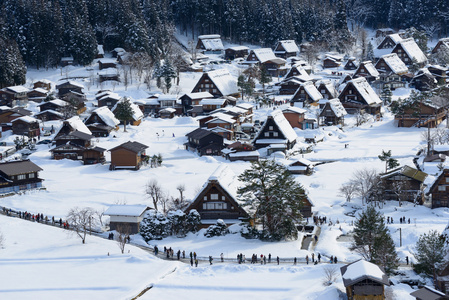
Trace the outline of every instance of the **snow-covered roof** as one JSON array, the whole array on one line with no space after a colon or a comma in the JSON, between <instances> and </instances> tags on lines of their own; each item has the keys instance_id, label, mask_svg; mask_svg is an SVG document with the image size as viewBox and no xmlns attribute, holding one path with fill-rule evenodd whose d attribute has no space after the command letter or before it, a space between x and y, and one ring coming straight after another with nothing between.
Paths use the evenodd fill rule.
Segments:
<instances>
[{"instance_id":1,"label":"snow-covered roof","mask_svg":"<svg viewBox=\"0 0 449 300\"><path fill-rule=\"evenodd\" d=\"M367 81L364 77L360 77L360 78L353 79L347 82L350 83L351 81L354 87L361 95L364 99L368 105L375 104L380 104L383 102L382 101Z\"/></svg>"},{"instance_id":2,"label":"snow-covered roof","mask_svg":"<svg viewBox=\"0 0 449 300\"><path fill-rule=\"evenodd\" d=\"M281 64L286 62L284 59L276 57L272 49L270 48L260 48L258 49L254 49L252 50L253 52L256 56L260 63L264 63L268 61L270 61Z\"/></svg>"},{"instance_id":3,"label":"snow-covered roof","mask_svg":"<svg viewBox=\"0 0 449 300\"><path fill-rule=\"evenodd\" d=\"M399 34L395 33L396 34L392 34L388 35L395 44L397 44L401 42L402 41L403 41L402 37Z\"/></svg>"},{"instance_id":4,"label":"snow-covered roof","mask_svg":"<svg viewBox=\"0 0 449 300\"><path fill-rule=\"evenodd\" d=\"M27 93L31 91L27 88L22 86L9 86L11 87L7 87L4 89L9 90L15 93Z\"/></svg>"},{"instance_id":5,"label":"snow-covered roof","mask_svg":"<svg viewBox=\"0 0 449 300\"><path fill-rule=\"evenodd\" d=\"M79 117L80 116L74 116L66 120L73 129L87 134L92 135L92 133L82 121Z\"/></svg>"},{"instance_id":6,"label":"snow-covered roof","mask_svg":"<svg viewBox=\"0 0 449 300\"><path fill-rule=\"evenodd\" d=\"M248 110L254 108L254 105L250 103L240 103L235 106L238 107Z\"/></svg>"},{"instance_id":7,"label":"snow-covered roof","mask_svg":"<svg viewBox=\"0 0 449 300\"><path fill-rule=\"evenodd\" d=\"M320 85L323 84L332 96L337 96L338 94L336 90L335 85L331 80L321 80L316 82L316 86L318 89Z\"/></svg>"},{"instance_id":8,"label":"snow-covered roof","mask_svg":"<svg viewBox=\"0 0 449 300\"><path fill-rule=\"evenodd\" d=\"M220 35L201 35L198 37L201 41L206 50L223 50L224 48L223 44L221 40Z\"/></svg>"},{"instance_id":9,"label":"snow-covered roof","mask_svg":"<svg viewBox=\"0 0 449 300\"><path fill-rule=\"evenodd\" d=\"M32 90L40 93L47 94L50 92L48 90L41 88L35 88Z\"/></svg>"},{"instance_id":10,"label":"snow-covered roof","mask_svg":"<svg viewBox=\"0 0 449 300\"><path fill-rule=\"evenodd\" d=\"M13 120L12 119L12 123L13 123L20 120L25 122L28 123L32 123L39 122L39 120L33 117L29 116L24 116L17 118Z\"/></svg>"},{"instance_id":11,"label":"snow-covered roof","mask_svg":"<svg viewBox=\"0 0 449 300\"><path fill-rule=\"evenodd\" d=\"M215 70L207 72L207 73L209 77L215 85L222 95L226 96L227 95L237 94L239 92L236 79L230 74L228 70L224 69L217 69L219 70Z\"/></svg>"},{"instance_id":12,"label":"snow-covered roof","mask_svg":"<svg viewBox=\"0 0 449 300\"><path fill-rule=\"evenodd\" d=\"M234 119L229 115L222 113L216 113L210 116L214 118L213 119L206 122L206 124L210 123L214 123L218 120L221 120L228 123L234 124L237 121Z\"/></svg>"},{"instance_id":13,"label":"snow-covered roof","mask_svg":"<svg viewBox=\"0 0 449 300\"><path fill-rule=\"evenodd\" d=\"M282 110L283 113L288 112L286 113L291 112L299 114L304 114L308 111L305 109L293 106L289 106L289 107Z\"/></svg>"},{"instance_id":14,"label":"snow-covered roof","mask_svg":"<svg viewBox=\"0 0 449 300\"><path fill-rule=\"evenodd\" d=\"M194 99L212 98L213 98L213 95L208 92L197 92L195 93L188 93L186 94L189 98Z\"/></svg>"},{"instance_id":15,"label":"snow-covered roof","mask_svg":"<svg viewBox=\"0 0 449 300\"><path fill-rule=\"evenodd\" d=\"M66 81L58 85L57 84L57 88L63 85L67 84L79 87L83 89L84 87L83 85L77 82L69 80L70 81Z\"/></svg>"},{"instance_id":16,"label":"snow-covered roof","mask_svg":"<svg viewBox=\"0 0 449 300\"><path fill-rule=\"evenodd\" d=\"M97 95L96 98L98 100L100 100L104 98L108 98L116 100L120 100L122 97L116 93L115 92L107 91Z\"/></svg>"},{"instance_id":17,"label":"snow-covered roof","mask_svg":"<svg viewBox=\"0 0 449 300\"><path fill-rule=\"evenodd\" d=\"M286 52L299 52L299 49L294 40L281 40L283 41L279 41L279 42L282 46Z\"/></svg>"},{"instance_id":18,"label":"snow-covered roof","mask_svg":"<svg viewBox=\"0 0 449 300\"><path fill-rule=\"evenodd\" d=\"M103 45L97 45L97 51L99 55L104 55L104 50Z\"/></svg>"},{"instance_id":19,"label":"snow-covered roof","mask_svg":"<svg viewBox=\"0 0 449 300\"><path fill-rule=\"evenodd\" d=\"M305 91L313 101L318 101L318 100L323 98L322 94L320 93L312 81L308 81L300 84L303 87ZM292 96L292 100L295 97L296 93L300 93L301 88L297 88L299 89L296 91L295 95Z\"/></svg>"},{"instance_id":20,"label":"snow-covered roof","mask_svg":"<svg viewBox=\"0 0 449 300\"><path fill-rule=\"evenodd\" d=\"M364 260L360 260L358 261L343 267L342 270L342 277L345 283L345 287L347 282L352 283L356 282L360 279L367 277L377 280L381 282L385 281L385 273L376 265L372 263L368 262ZM388 284L388 279L387 282Z\"/></svg>"},{"instance_id":21,"label":"snow-covered roof","mask_svg":"<svg viewBox=\"0 0 449 300\"><path fill-rule=\"evenodd\" d=\"M374 77L378 77L379 76L379 72L378 71L374 66L371 61L365 61L360 63L359 68L364 67L369 75Z\"/></svg>"},{"instance_id":22,"label":"snow-covered roof","mask_svg":"<svg viewBox=\"0 0 449 300\"><path fill-rule=\"evenodd\" d=\"M427 61L427 57L426 56L419 47L413 38L409 38L402 41L396 46L401 45L404 50L411 59L415 58L418 63L422 63Z\"/></svg>"},{"instance_id":23,"label":"snow-covered roof","mask_svg":"<svg viewBox=\"0 0 449 300\"><path fill-rule=\"evenodd\" d=\"M209 183L213 181L217 181L224 190L236 200L237 200L238 179L235 173L225 164L221 164L210 176L203 186L194 199L196 199L201 192L206 188Z\"/></svg>"},{"instance_id":24,"label":"snow-covered roof","mask_svg":"<svg viewBox=\"0 0 449 300\"><path fill-rule=\"evenodd\" d=\"M258 151L239 151L241 152L229 153L230 158L231 157L242 157L255 156L259 157L260 155Z\"/></svg>"},{"instance_id":25,"label":"snow-covered roof","mask_svg":"<svg viewBox=\"0 0 449 300\"><path fill-rule=\"evenodd\" d=\"M169 94L160 94L162 95L158 95L157 100L160 101L175 101L179 98L178 97L177 95Z\"/></svg>"},{"instance_id":26,"label":"snow-covered roof","mask_svg":"<svg viewBox=\"0 0 449 300\"><path fill-rule=\"evenodd\" d=\"M176 109L174 108L166 108L159 110L159 113L167 113L165 112L169 113L173 113L176 112Z\"/></svg>"},{"instance_id":27,"label":"snow-covered roof","mask_svg":"<svg viewBox=\"0 0 449 300\"><path fill-rule=\"evenodd\" d=\"M294 130L291 126L287 119L285 117L283 113L280 109L277 109L273 111L268 115L268 118L272 118L277 125L280 131L281 131L285 138L288 142L292 142L296 140L297 136L296 132ZM263 128L260 129L254 140L258 140L259 135L260 135L263 130ZM280 139L272 139L276 141L273 143L278 143ZM264 127L267 126L268 122L264 122Z\"/></svg>"},{"instance_id":28,"label":"snow-covered roof","mask_svg":"<svg viewBox=\"0 0 449 300\"><path fill-rule=\"evenodd\" d=\"M249 48L245 46L231 46L233 47L229 47L226 49L232 49L230 50L236 51L249 50Z\"/></svg>"},{"instance_id":29,"label":"snow-covered roof","mask_svg":"<svg viewBox=\"0 0 449 300\"><path fill-rule=\"evenodd\" d=\"M104 215L107 215L112 216L110 215L119 216L133 216L137 217L142 215L148 208L148 206L144 205L111 205L104 213Z\"/></svg>"},{"instance_id":30,"label":"snow-covered roof","mask_svg":"<svg viewBox=\"0 0 449 300\"><path fill-rule=\"evenodd\" d=\"M213 98L211 99L202 99L199 104L202 105L221 105L225 104L226 100L227 99L219 98Z\"/></svg>"},{"instance_id":31,"label":"snow-covered roof","mask_svg":"<svg viewBox=\"0 0 449 300\"><path fill-rule=\"evenodd\" d=\"M328 101L330 107L336 116L337 117L342 117L348 114L342 104L338 98L333 98L335 99L330 99L329 102Z\"/></svg>"},{"instance_id":32,"label":"snow-covered roof","mask_svg":"<svg viewBox=\"0 0 449 300\"><path fill-rule=\"evenodd\" d=\"M407 67L404 63L398 56L395 52L390 54L381 56L381 57L389 67L395 74L407 73L408 72L408 68Z\"/></svg>"},{"instance_id":33,"label":"snow-covered roof","mask_svg":"<svg viewBox=\"0 0 449 300\"><path fill-rule=\"evenodd\" d=\"M121 123L120 122L118 119L117 119L109 108L105 106L101 107L100 107L94 110L93 113L96 113L102 120L106 125L114 128Z\"/></svg>"},{"instance_id":34,"label":"snow-covered roof","mask_svg":"<svg viewBox=\"0 0 449 300\"><path fill-rule=\"evenodd\" d=\"M41 106L47 104L47 103L51 103L57 106L63 107L69 104L67 103L69 102L64 101L60 99L56 99L52 100L49 100L51 101L41 103L36 106Z\"/></svg>"},{"instance_id":35,"label":"snow-covered roof","mask_svg":"<svg viewBox=\"0 0 449 300\"><path fill-rule=\"evenodd\" d=\"M50 110L45 110L41 112L35 114L35 116L37 116L45 113L49 113L57 115L61 117L65 116L61 113L54 110L48 109Z\"/></svg>"},{"instance_id":36,"label":"snow-covered roof","mask_svg":"<svg viewBox=\"0 0 449 300\"><path fill-rule=\"evenodd\" d=\"M109 67L111 68L106 68L99 71L98 70L98 75L105 76L109 76L118 75L118 70L115 68Z\"/></svg>"}]
</instances>

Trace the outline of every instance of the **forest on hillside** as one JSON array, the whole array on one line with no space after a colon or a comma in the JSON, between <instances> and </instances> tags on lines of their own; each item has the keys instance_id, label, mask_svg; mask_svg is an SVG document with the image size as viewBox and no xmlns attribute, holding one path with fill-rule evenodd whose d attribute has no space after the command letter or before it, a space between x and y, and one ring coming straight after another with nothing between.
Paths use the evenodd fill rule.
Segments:
<instances>
[{"instance_id":1,"label":"forest on hillside","mask_svg":"<svg viewBox=\"0 0 449 300\"><path fill-rule=\"evenodd\" d=\"M77 64L88 65L96 55L98 43L104 45L107 51L118 46L132 52L145 52L156 62L166 57L170 51L173 34L176 28L193 39L199 34L218 33L231 42L240 43L248 42L271 48L280 39L294 39L299 43L307 41L312 42L324 42L327 46L344 52L352 37L350 32L361 27L369 27L373 28L390 27L397 29L413 26L434 36L446 36L449 28L449 1L443 0L181 0L0 0L0 44L3 50L0 54L0 63L4 68L0 77L15 76L14 83L19 84L25 64L37 68L57 66L61 57L72 56ZM11 71L7 73L5 66ZM16 67L20 72L17 76Z\"/></svg>"}]
</instances>

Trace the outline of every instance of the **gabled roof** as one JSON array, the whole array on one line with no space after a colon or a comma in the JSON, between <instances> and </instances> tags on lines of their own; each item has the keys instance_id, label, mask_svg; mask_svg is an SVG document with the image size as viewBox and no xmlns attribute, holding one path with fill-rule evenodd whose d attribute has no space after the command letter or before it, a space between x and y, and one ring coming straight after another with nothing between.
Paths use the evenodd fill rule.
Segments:
<instances>
[{"instance_id":1,"label":"gabled roof","mask_svg":"<svg viewBox=\"0 0 449 300\"><path fill-rule=\"evenodd\" d=\"M276 57L272 49L270 48L258 48L260 49L255 49L251 50L256 56L259 62L263 64L264 63L268 61L271 61L275 63L281 64L286 62L284 59Z\"/></svg>"},{"instance_id":2,"label":"gabled roof","mask_svg":"<svg viewBox=\"0 0 449 300\"><path fill-rule=\"evenodd\" d=\"M40 122L39 120L33 117L29 116L23 116L18 118L17 118L11 121L13 123L17 122L18 121L22 121L28 123L33 123Z\"/></svg>"},{"instance_id":3,"label":"gabled roof","mask_svg":"<svg viewBox=\"0 0 449 300\"><path fill-rule=\"evenodd\" d=\"M142 111L137 104L136 104L130 100L130 106L133 112L133 117L132 117L134 121L137 121L143 118L144 116ZM120 102L119 100L114 106L111 111L112 111L114 114L117 107ZM124 99L123 99L120 101L124 101Z\"/></svg>"},{"instance_id":4,"label":"gabled roof","mask_svg":"<svg viewBox=\"0 0 449 300\"><path fill-rule=\"evenodd\" d=\"M12 112L17 113L24 116L30 116L32 115L32 111L29 110L22 107L19 107L17 106L13 108L6 107L8 108L6 109Z\"/></svg>"},{"instance_id":5,"label":"gabled roof","mask_svg":"<svg viewBox=\"0 0 449 300\"><path fill-rule=\"evenodd\" d=\"M74 130L72 131L77 130L83 132L87 134L92 134L92 133L78 116L74 116L64 121L63 123L66 123ZM55 135L58 136L59 132L58 130L58 133Z\"/></svg>"},{"instance_id":6,"label":"gabled roof","mask_svg":"<svg viewBox=\"0 0 449 300\"><path fill-rule=\"evenodd\" d=\"M213 98L213 95L208 92L198 92L194 93L188 93L184 95L188 97L191 99L200 99L209 98Z\"/></svg>"},{"instance_id":7,"label":"gabled roof","mask_svg":"<svg viewBox=\"0 0 449 300\"><path fill-rule=\"evenodd\" d=\"M185 135L189 138L198 139L198 140L212 134L215 135L222 137L221 136L208 130L202 128L198 128L190 132Z\"/></svg>"},{"instance_id":8,"label":"gabled roof","mask_svg":"<svg viewBox=\"0 0 449 300\"><path fill-rule=\"evenodd\" d=\"M326 105L328 105L334 113L336 117L342 117L348 114L342 104L338 98L334 98L329 100Z\"/></svg>"},{"instance_id":9,"label":"gabled roof","mask_svg":"<svg viewBox=\"0 0 449 300\"><path fill-rule=\"evenodd\" d=\"M283 113L289 113L304 114L308 111L305 109L294 106L290 106L282 110Z\"/></svg>"},{"instance_id":10,"label":"gabled roof","mask_svg":"<svg viewBox=\"0 0 449 300\"><path fill-rule=\"evenodd\" d=\"M138 217L142 215L143 213L149 209L149 207L145 205L111 205L104 213L104 215L113 216L127 216Z\"/></svg>"},{"instance_id":11,"label":"gabled roof","mask_svg":"<svg viewBox=\"0 0 449 300\"><path fill-rule=\"evenodd\" d=\"M55 138L55 140L59 140L64 139L65 136L73 136L83 140L90 140L95 136L76 130L66 135L61 135Z\"/></svg>"},{"instance_id":12,"label":"gabled roof","mask_svg":"<svg viewBox=\"0 0 449 300\"><path fill-rule=\"evenodd\" d=\"M129 141L127 142L122 144L108 150L110 152L119 148L123 148L131 151L137 153L142 151L148 148L149 147L145 145L138 142L133 142Z\"/></svg>"},{"instance_id":13,"label":"gabled roof","mask_svg":"<svg viewBox=\"0 0 449 300\"><path fill-rule=\"evenodd\" d=\"M331 80L319 80L321 81L317 81L316 84L317 90L322 84L326 88L331 95L332 97L336 97L338 94L334 84Z\"/></svg>"},{"instance_id":14,"label":"gabled roof","mask_svg":"<svg viewBox=\"0 0 449 300\"><path fill-rule=\"evenodd\" d=\"M296 132L294 130L283 114L283 112L279 109L273 111L268 115L268 119L273 119L273 120L288 142L292 142L296 140L297 136ZM253 141L255 141L260 138L259 137L263 130L267 125L268 122L265 122L263 126L259 131L255 137Z\"/></svg>"},{"instance_id":15,"label":"gabled roof","mask_svg":"<svg viewBox=\"0 0 449 300\"><path fill-rule=\"evenodd\" d=\"M347 82L347 84L345 90L349 85L351 82L354 87L360 94L366 102L368 105L377 104L382 104L382 101L376 93L369 84L364 77L360 77L360 78L353 79Z\"/></svg>"},{"instance_id":16,"label":"gabled roof","mask_svg":"<svg viewBox=\"0 0 449 300\"><path fill-rule=\"evenodd\" d=\"M409 38L402 41L398 44L396 46L393 50L393 52L396 48L401 47L407 54L411 59L416 59L417 63L423 63L427 61L427 57L426 56L419 47L413 38Z\"/></svg>"},{"instance_id":17,"label":"gabled roof","mask_svg":"<svg viewBox=\"0 0 449 300\"><path fill-rule=\"evenodd\" d=\"M216 70L207 72L208 77L209 77L223 96L229 95L236 94L239 92L236 79L230 74L228 70L224 69L220 69Z\"/></svg>"},{"instance_id":18,"label":"gabled roof","mask_svg":"<svg viewBox=\"0 0 449 300\"><path fill-rule=\"evenodd\" d=\"M323 98L322 94L320 93L312 81L306 81L308 82L301 83L300 86L291 99L293 100L295 98L296 94L299 94L301 90L301 86L313 101L318 101L318 100Z\"/></svg>"},{"instance_id":19,"label":"gabled roof","mask_svg":"<svg viewBox=\"0 0 449 300\"><path fill-rule=\"evenodd\" d=\"M202 43L204 46L206 50L213 50L211 51L218 50L223 50L224 48L220 35L202 35L198 36L198 38Z\"/></svg>"},{"instance_id":20,"label":"gabled roof","mask_svg":"<svg viewBox=\"0 0 449 300\"><path fill-rule=\"evenodd\" d=\"M63 118L64 116L63 114L54 110L48 109L50 110L45 110L41 112L35 114L34 116L37 116L48 113L49 114L57 115L59 117Z\"/></svg>"},{"instance_id":21,"label":"gabled roof","mask_svg":"<svg viewBox=\"0 0 449 300\"><path fill-rule=\"evenodd\" d=\"M387 178L394 175L399 174L401 174L412 179L422 182L424 182L428 174L411 167L405 165L403 166L395 169L381 175L381 178Z\"/></svg>"},{"instance_id":22,"label":"gabled roof","mask_svg":"<svg viewBox=\"0 0 449 300\"><path fill-rule=\"evenodd\" d=\"M356 74L358 74L360 69L361 69L363 66L369 76L377 77L379 76L379 72L378 71L374 66L371 61L364 61L360 63L355 73Z\"/></svg>"},{"instance_id":23,"label":"gabled roof","mask_svg":"<svg viewBox=\"0 0 449 300\"><path fill-rule=\"evenodd\" d=\"M81 84L74 81L66 81L56 86L56 89L58 89L62 88L67 85L70 85L78 87L82 89L85 87Z\"/></svg>"},{"instance_id":24,"label":"gabled roof","mask_svg":"<svg viewBox=\"0 0 449 300\"><path fill-rule=\"evenodd\" d=\"M2 172L8 176L18 175L23 174L41 171L43 170L38 166L29 160L23 160L21 161L12 161L8 162L0 163L0 172Z\"/></svg>"},{"instance_id":25,"label":"gabled roof","mask_svg":"<svg viewBox=\"0 0 449 300\"><path fill-rule=\"evenodd\" d=\"M120 122L115 116L109 108L105 106L95 109L92 113L93 113L97 114L100 118L106 125L111 127L114 128L118 125L120 124Z\"/></svg>"},{"instance_id":26,"label":"gabled roof","mask_svg":"<svg viewBox=\"0 0 449 300\"><path fill-rule=\"evenodd\" d=\"M225 104L227 100L223 98L213 98L211 99L205 99L201 100L199 104L202 105L223 105Z\"/></svg>"},{"instance_id":27,"label":"gabled roof","mask_svg":"<svg viewBox=\"0 0 449 300\"><path fill-rule=\"evenodd\" d=\"M60 99L55 99L53 100L49 100L51 101L41 103L36 106L40 106L45 105L49 103L50 103L60 107L63 107L68 105L68 102L65 101Z\"/></svg>"},{"instance_id":28,"label":"gabled roof","mask_svg":"<svg viewBox=\"0 0 449 300\"><path fill-rule=\"evenodd\" d=\"M445 300L449 299L449 296L444 293L427 286L424 286L424 287L409 294L412 296L417 298L415 299L430 300Z\"/></svg>"},{"instance_id":29,"label":"gabled roof","mask_svg":"<svg viewBox=\"0 0 449 300\"><path fill-rule=\"evenodd\" d=\"M395 52L390 54L381 56L381 57L376 64L376 68L379 69L379 65L382 59L385 62L394 74L401 74L409 72L407 67L404 63L398 56Z\"/></svg>"},{"instance_id":30,"label":"gabled roof","mask_svg":"<svg viewBox=\"0 0 449 300\"><path fill-rule=\"evenodd\" d=\"M382 269L378 266L372 263L368 262L364 260L360 260L344 266L340 268L343 280L344 286L347 287L356 284L356 283L366 279L369 279L384 285L389 285L389 281L387 276Z\"/></svg>"},{"instance_id":31,"label":"gabled roof","mask_svg":"<svg viewBox=\"0 0 449 300\"><path fill-rule=\"evenodd\" d=\"M8 90L13 92L16 93L26 93L30 92L30 89L27 88L22 86L12 86L8 87L5 87L4 90L8 91Z\"/></svg>"},{"instance_id":32,"label":"gabled roof","mask_svg":"<svg viewBox=\"0 0 449 300\"><path fill-rule=\"evenodd\" d=\"M281 44L281 45L285 51L286 52L290 52L288 53L295 52L299 52L299 49L294 40L281 40L283 41L279 41L277 46L274 48L277 49L279 44Z\"/></svg>"}]
</instances>

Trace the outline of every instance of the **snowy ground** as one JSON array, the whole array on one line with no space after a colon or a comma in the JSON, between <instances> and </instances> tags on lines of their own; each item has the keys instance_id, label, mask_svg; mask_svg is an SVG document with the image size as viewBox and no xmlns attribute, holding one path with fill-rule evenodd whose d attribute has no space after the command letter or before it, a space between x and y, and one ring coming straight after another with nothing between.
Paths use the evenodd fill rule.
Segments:
<instances>
[{"instance_id":1,"label":"snowy ground","mask_svg":"<svg viewBox=\"0 0 449 300\"><path fill-rule=\"evenodd\" d=\"M31 297L39 299L130 299L152 282L155 286L140 299L163 297L167 299L206 299L212 294L219 299L256 297L262 299L338 299L339 291L344 291L340 276L332 286L324 287L321 282L324 265L312 266L298 265L264 266L238 265L234 263L208 265L203 263L197 268L159 260L137 248L129 247L130 252L122 255L114 242L89 236L86 246L59 229L0 216L0 230L5 238L4 249L0 249L0 299L26 299ZM218 165L225 163L238 175L251 164L243 162L229 162L220 157L200 157L184 150L185 134L198 127L198 121L189 117L177 117L170 120L146 118L139 127L128 126L126 134L122 128L108 137L95 140L97 146L109 149L130 140L148 145L147 155L162 153L163 159L162 168L143 167L140 171L109 171L109 164L84 166L79 162L67 160L51 161L48 145L37 145L37 151L28 157L44 170L40 173L47 191L35 191L0 199L0 205L18 210L64 218L70 208L88 206L101 210L114 203L145 204L151 206L151 201L144 195L144 186L150 179L157 179L165 191L173 196L177 196L176 186L183 183L186 187L185 196L191 199ZM377 122L371 120L359 127L354 127L354 118L347 116L343 130L333 127L326 127L316 130L324 134L324 141L319 143L304 157L312 161L328 163L317 166L312 176L297 176L297 180L306 187L315 205L314 212L331 220L335 225L323 227L316 249L300 250L300 241L272 243L244 239L237 234L208 239L201 232L182 239L172 237L153 243L161 248L165 246L178 250L195 251L201 256L218 256L222 252L226 258L234 258L240 252L248 258L254 253L290 258L298 257L300 261L313 252L327 256L336 255L341 262L359 259L357 255L348 251L348 241L336 241L337 237L350 231L354 218L348 215L363 207L358 199L348 204L338 193L339 186L350 178L355 171L362 168L374 168L382 172L384 165L377 157L384 150L392 150L393 157L399 159L400 164L413 166L412 159L423 145L420 128L395 128L392 114L386 111L382 120ZM449 210L445 208L432 210L407 203L400 207L396 201L382 207L382 212L397 221L388 225L402 261L407 256L412 257L413 247L419 235L431 229L442 231L448 222ZM110 89L122 96L130 96L135 100L147 97L146 86L135 82L129 86L105 84L89 84L99 68L94 66L90 72L76 66L55 70L28 70L28 83L44 78L60 84L60 78L71 77L85 85L88 99L92 99L99 89ZM189 92L202 73L181 73L181 87L175 90L180 94ZM390 288L396 299L411 299L409 286L397 284ZM272 108L265 108L255 111L255 118L263 120ZM296 150L309 147L303 141L304 133L299 130ZM397 89L393 95L394 99L407 96L410 89ZM235 77L241 70L240 65L224 65ZM411 219L411 224L401 225L396 222L403 216ZM11 142L15 137L5 133L1 141ZM132 240L138 244L144 242L136 236ZM402 242L399 237L399 228L402 228ZM45 127L59 124L46 122ZM93 108L94 101L90 101L87 106ZM35 111L35 105L30 104L28 108ZM407 278L415 276L408 271ZM107 161L111 155L106 151Z\"/></svg>"}]
</instances>

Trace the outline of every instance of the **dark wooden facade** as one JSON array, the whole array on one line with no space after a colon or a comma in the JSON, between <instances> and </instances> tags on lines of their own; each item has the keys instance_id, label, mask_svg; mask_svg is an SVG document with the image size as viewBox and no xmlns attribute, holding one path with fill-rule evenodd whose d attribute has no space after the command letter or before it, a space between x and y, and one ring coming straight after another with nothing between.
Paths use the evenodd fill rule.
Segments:
<instances>
[{"instance_id":1,"label":"dark wooden facade","mask_svg":"<svg viewBox=\"0 0 449 300\"><path fill-rule=\"evenodd\" d=\"M5 105L11 107L13 107L17 105L24 106L28 103L28 94L29 90L28 89L21 86L16 86L12 87L6 87L0 90L0 105Z\"/></svg>"},{"instance_id":2,"label":"dark wooden facade","mask_svg":"<svg viewBox=\"0 0 449 300\"><path fill-rule=\"evenodd\" d=\"M323 68L335 68L340 66L341 65L341 61L334 59L335 58L325 57L327 58L323 59Z\"/></svg>"},{"instance_id":3,"label":"dark wooden facade","mask_svg":"<svg viewBox=\"0 0 449 300\"><path fill-rule=\"evenodd\" d=\"M0 123L2 124L6 123L10 123L15 119L25 116L31 116L32 112L26 109L20 107L16 107L14 108L2 110L0 112Z\"/></svg>"},{"instance_id":4,"label":"dark wooden facade","mask_svg":"<svg viewBox=\"0 0 449 300\"><path fill-rule=\"evenodd\" d=\"M110 169L113 170L120 168L129 168L137 170L140 168L145 159L145 150L149 147L145 145L137 142L133 142L129 141L120 145L109 150L111 153L111 164Z\"/></svg>"},{"instance_id":5,"label":"dark wooden facade","mask_svg":"<svg viewBox=\"0 0 449 300\"><path fill-rule=\"evenodd\" d=\"M280 88L279 92L281 96L282 95L294 95L300 86L303 81L299 80L295 77L291 77L283 81L279 84Z\"/></svg>"},{"instance_id":6,"label":"dark wooden facade","mask_svg":"<svg viewBox=\"0 0 449 300\"><path fill-rule=\"evenodd\" d=\"M21 117L12 121L12 130L13 134L19 135L23 135L27 136L31 138L36 137L40 135L40 124L38 120L34 118L27 116L23 117Z\"/></svg>"},{"instance_id":7,"label":"dark wooden facade","mask_svg":"<svg viewBox=\"0 0 449 300\"><path fill-rule=\"evenodd\" d=\"M351 58L353 59L348 59L348 60L345 65L344 68L346 70L356 70L358 68L358 64L357 66L355 58Z\"/></svg>"},{"instance_id":8,"label":"dark wooden facade","mask_svg":"<svg viewBox=\"0 0 449 300\"><path fill-rule=\"evenodd\" d=\"M68 81L63 83L55 86L58 91L59 98L65 95L70 92L75 92L81 94L83 94L83 87L79 84L72 82Z\"/></svg>"},{"instance_id":9,"label":"dark wooden facade","mask_svg":"<svg viewBox=\"0 0 449 300\"><path fill-rule=\"evenodd\" d=\"M56 147L50 150L52 154L52 158L56 160L64 159L79 160L83 161L84 164L89 164L102 163L105 161L104 152L106 149L101 148L92 146L91 140L94 136L77 131L74 131L67 134L63 134L58 136L54 140Z\"/></svg>"},{"instance_id":10,"label":"dark wooden facade","mask_svg":"<svg viewBox=\"0 0 449 300\"><path fill-rule=\"evenodd\" d=\"M64 116L63 114L56 111L50 110L44 110L46 111L41 111L41 112L34 115L35 118L44 121L63 120Z\"/></svg>"},{"instance_id":11,"label":"dark wooden facade","mask_svg":"<svg viewBox=\"0 0 449 300\"><path fill-rule=\"evenodd\" d=\"M405 166L395 169L383 174L381 174L381 178L384 183L384 196L383 196L385 200L400 200L407 199L406 201L422 204L422 195L423 183L428 174L406 165ZM394 185L402 186L401 190L407 194L407 197L404 195L403 199L398 199L398 196L395 191Z\"/></svg>"},{"instance_id":12,"label":"dark wooden facade","mask_svg":"<svg viewBox=\"0 0 449 300\"><path fill-rule=\"evenodd\" d=\"M348 81L347 81L346 85L338 97L340 101L348 112L349 113L353 113L359 110L364 110L368 113L374 115L379 115L381 111L381 102L379 98L372 88L369 85L364 78L358 78ZM364 90L363 94L358 90L361 88Z\"/></svg>"},{"instance_id":13,"label":"dark wooden facade","mask_svg":"<svg viewBox=\"0 0 449 300\"><path fill-rule=\"evenodd\" d=\"M244 58L248 55L249 51L249 48L244 46L239 46L237 47L230 47L226 49L225 50L225 59L228 60L233 60L237 58Z\"/></svg>"},{"instance_id":14,"label":"dark wooden facade","mask_svg":"<svg viewBox=\"0 0 449 300\"><path fill-rule=\"evenodd\" d=\"M446 112L444 107L440 107L422 102L421 103L417 103L417 107L413 108L405 108L404 113L395 115L395 121L397 121L398 127L428 127L434 128L439 125L442 121L446 119Z\"/></svg>"},{"instance_id":15,"label":"dark wooden facade","mask_svg":"<svg viewBox=\"0 0 449 300\"><path fill-rule=\"evenodd\" d=\"M280 127L280 125L276 122L275 118L269 115L263 126L259 131L253 141L253 143L257 149L258 149L270 146L272 144L285 144L285 150L290 150L296 143L296 138L291 140L289 136L285 136L284 131ZM286 125L291 127L287 120L285 118L282 112L279 112L288 124L281 124Z\"/></svg>"},{"instance_id":16,"label":"dark wooden facade","mask_svg":"<svg viewBox=\"0 0 449 300\"><path fill-rule=\"evenodd\" d=\"M449 169L444 169L429 189L426 195L427 199L428 198L431 203L431 208L445 207L449 207Z\"/></svg>"},{"instance_id":17,"label":"dark wooden facade","mask_svg":"<svg viewBox=\"0 0 449 300\"><path fill-rule=\"evenodd\" d=\"M39 178L39 171L43 170L38 166L29 160L23 160L21 161L15 161L0 163L0 194L4 194L18 192L24 190L33 189L42 187L42 183L43 179Z\"/></svg>"},{"instance_id":18,"label":"dark wooden facade","mask_svg":"<svg viewBox=\"0 0 449 300\"><path fill-rule=\"evenodd\" d=\"M200 156L205 155L210 155L217 156L221 155L221 151L224 147L223 140L223 136L205 129L199 128L185 135L188 140L185 144L186 150L197 152Z\"/></svg>"}]
</instances>

